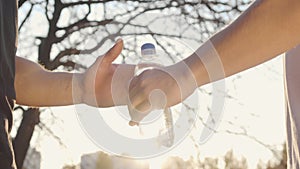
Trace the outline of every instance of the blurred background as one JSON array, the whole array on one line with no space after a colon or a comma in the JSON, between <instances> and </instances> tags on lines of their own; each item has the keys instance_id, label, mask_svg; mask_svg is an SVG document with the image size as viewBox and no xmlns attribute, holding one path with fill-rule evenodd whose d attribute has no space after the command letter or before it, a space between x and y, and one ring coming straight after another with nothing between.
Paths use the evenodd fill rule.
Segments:
<instances>
[{"instance_id":1,"label":"blurred background","mask_svg":"<svg viewBox=\"0 0 300 169\"><path fill-rule=\"evenodd\" d=\"M285 112L282 55L266 63L233 76L226 79L226 101L222 121L212 138L204 144L199 145L193 132L197 132L197 124L205 126L205 118L210 112L210 102L212 95L211 83L198 89L200 106L194 131L182 142L176 147L167 153L150 159L138 160L128 159L113 155L103 151L90 140L78 121L74 106L43 108L36 108L16 106L14 114L14 126L12 134L18 168L29 169L131 169L190 169L194 168L217 169L275 168L280 169L286 168L285 129ZM99 56L103 55L113 44L118 37L124 38L124 50L115 63L136 63L140 54L138 49L143 42L153 42L167 57L165 65L173 64L188 56L212 35L231 22L249 6L251 0L138 0L134 1L96 0L19 0L19 39L18 56L40 63L47 69L54 71L65 71L82 72ZM98 109L104 118L111 114L116 115L112 108ZM119 125L111 118L107 118L109 123L113 125Z\"/></svg>"}]
</instances>

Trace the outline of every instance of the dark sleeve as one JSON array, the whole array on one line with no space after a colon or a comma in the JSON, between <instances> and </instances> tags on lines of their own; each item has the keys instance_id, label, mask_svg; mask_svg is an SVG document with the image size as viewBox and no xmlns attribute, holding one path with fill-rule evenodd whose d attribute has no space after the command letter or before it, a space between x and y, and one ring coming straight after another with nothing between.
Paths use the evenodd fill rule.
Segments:
<instances>
[{"instance_id":1,"label":"dark sleeve","mask_svg":"<svg viewBox=\"0 0 300 169\"><path fill-rule=\"evenodd\" d=\"M18 31L17 26L18 25L17 20L17 1L15 0L0 0L0 87L1 85L0 92L0 97L6 96L7 97L11 99L15 99L14 81L15 73L15 58L17 47L17 35Z\"/></svg>"}]
</instances>

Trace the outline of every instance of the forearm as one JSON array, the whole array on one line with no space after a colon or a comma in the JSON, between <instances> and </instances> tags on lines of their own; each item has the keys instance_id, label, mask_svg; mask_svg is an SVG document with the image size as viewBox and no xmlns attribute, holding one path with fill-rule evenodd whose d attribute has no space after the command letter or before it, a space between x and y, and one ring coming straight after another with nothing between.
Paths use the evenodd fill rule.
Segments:
<instances>
[{"instance_id":1,"label":"forearm","mask_svg":"<svg viewBox=\"0 0 300 169\"><path fill-rule=\"evenodd\" d=\"M73 87L76 86L72 83L73 75L72 73L60 72L44 72L44 76L40 76L39 80L33 79L37 77L33 77L29 80L35 81L35 83L30 83L27 87L25 91L21 92L23 94L18 94L19 92L17 91L17 103L25 105L42 107L45 106L61 106L74 104L79 103L79 99L75 99L75 95L73 99ZM79 90L74 89L77 93Z\"/></svg>"},{"instance_id":2,"label":"forearm","mask_svg":"<svg viewBox=\"0 0 300 169\"><path fill-rule=\"evenodd\" d=\"M210 77L207 69L204 67L211 62L217 59L209 56L212 52L221 61L224 71L224 76L227 77L262 63L284 52L300 43L300 36L299 32L300 28L300 0L261 0L255 2L236 20L226 28L218 33L214 36L183 62L188 65L193 72L199 86L223 78L218 76Z\"/></svg>"},{"instance_id":3,"label":"forearm","mask_svg":"<svg viewBox=\"0 0 300 169\"><path fill-rule=\"evenodd\" d=\"M16 95L16 100L18 104L33 106L54 106L69 105L74 103L74 97L79 97L79 92L77 96L73 95L73 91L80 92L79 88L78 81L72 81L75 74L63 72L51 72L45 70L37 64L21 58L17 57L16 62L16 77L15 81ZM80 103L80 98L75 100Z\"/></svg>"}]
</instances>

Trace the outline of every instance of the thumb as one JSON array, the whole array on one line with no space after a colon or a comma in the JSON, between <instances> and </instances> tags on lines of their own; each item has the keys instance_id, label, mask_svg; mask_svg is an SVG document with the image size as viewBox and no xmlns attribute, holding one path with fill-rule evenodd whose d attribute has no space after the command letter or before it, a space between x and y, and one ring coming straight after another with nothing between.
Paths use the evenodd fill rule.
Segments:
<instances>
[{"instance_id":1,"label":"thumb","mask_svg":"<svg viewBox=\"0 0 300 169\"><path fill-rule=\"evenodd\" d=\"M118 39L115 45L103 56L102 60L102 64L105 64L110 65L120 54L123 48L123 41L122 39Z\"/></svg>"}]
</instances>

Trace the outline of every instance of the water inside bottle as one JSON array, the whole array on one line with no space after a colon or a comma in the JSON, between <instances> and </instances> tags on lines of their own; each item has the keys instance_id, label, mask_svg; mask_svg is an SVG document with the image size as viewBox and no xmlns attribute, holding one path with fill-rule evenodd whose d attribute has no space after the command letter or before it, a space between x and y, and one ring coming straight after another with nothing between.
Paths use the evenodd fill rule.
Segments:
<instances>
[{"instance_id":1,"label":"water inside bottle","mask_svg":"<svg viewBox=\"0 0 300 169\"><path fill-rule=\"evenodd\" d=\"M148 122L148 124L157 120L163 113L164 115L164 121L162 122L164 127L161 127L158 131L157 135L158 133L157 141L159 146L164 145L162 146L170 147L173 145L174 141L174 137L173 120L172 113L170 108L166 108L162 110L155 110L151 112L151 115L154 115L154 119L153 117L148 118ZM141 52L142 56L141 58L141 62L136 65L135 72L135 76L139 75L145 71L150 70L156 68L162 67L161 63L158 58L156 54L155 47L153 44L144 44L141 48ZM139 129L139 133L142 137L145 134L143 130L142 125L146 124L145 121L143 122L142 122L138 125ZM130 112L136 111L138 110L134 110L131 106L128 106Z\"/></svg>"}]
</instances>

